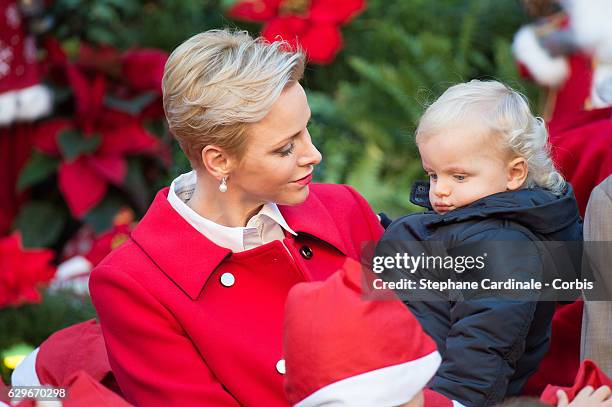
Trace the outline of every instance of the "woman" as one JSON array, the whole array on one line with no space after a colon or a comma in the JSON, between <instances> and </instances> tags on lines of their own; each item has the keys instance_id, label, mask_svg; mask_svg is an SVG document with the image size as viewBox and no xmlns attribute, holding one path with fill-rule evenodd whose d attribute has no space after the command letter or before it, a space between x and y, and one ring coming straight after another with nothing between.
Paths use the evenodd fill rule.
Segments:
<instances>
[{"instance_id":1,"label":"woman","mask_svg":"<svg viewBox=\"0 0 612 407\"><path fill-rule=\"evenodd\" d=\"M163 82L163 103L170 128L195 170L174 180L169 188L162 189L128 241L112 253L91 273L90 292L100 320L113 372L127 400L137 405L287 406L283 391L282 328L284 303L289 289L298 282L325 279L342 265L346 257L361 259L363 249L380 238L382 227L364 199L348 186L310 184L313 168L322 157L311 141L307 126L311 114L303 88L298 83L304 71L304 55L288 50L285 45L251 38L245 33L214 30L192 36L172 53L165 67Z\"/></svg>"}]
</instances>

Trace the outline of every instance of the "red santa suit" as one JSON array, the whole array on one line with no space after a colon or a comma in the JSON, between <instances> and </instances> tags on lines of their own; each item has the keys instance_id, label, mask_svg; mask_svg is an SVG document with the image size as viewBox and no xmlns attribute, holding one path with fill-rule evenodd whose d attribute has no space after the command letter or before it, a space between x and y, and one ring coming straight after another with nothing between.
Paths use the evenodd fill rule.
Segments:
<instances>
[{"instance_id":1,"label":"red santa suit","mask_svg":"<svg viewBox=\"0 0 612 407\"><path fill-rule=\"evenodd\" d=\"M8 233L21 200L14 192L19 173L30 154L32 146L30 135L32 131L32 125L27 123L45 115L51 110L52 99L50 91L39 83L39 75L36 58L36 49L34 39L25 35L23 21L16 1L0 0L0 171L3 181L0 187L0 235Z\"/></svg>"},{"instance_id":2,"label":"red santa suit","mask_svg":"<svg viewBox=\"0 0 612 407\"><path fill-rule=\"evenodd\" d=\"M597 25L602 23L601 16L612 20L612 8L599 0L567 1L568 13L548 18L545 24L534 24L521 28L516 34L513 45L513 52L524 73L548 90L548 98L545 109L549 128L553 159L559 170L573 186L580 211L583 215L591 190L612 172L612 113L607 108L612 105L612 97L607 102L602 99L612 91L612 31L608 22L603 28ZM551 32L566 32L565 36L572 36L572 42L577 48L569 55L554 55L545 47L543 38ZM604 63L603 58L609 58L609 63Z\"/></svg>"}]
</instances>

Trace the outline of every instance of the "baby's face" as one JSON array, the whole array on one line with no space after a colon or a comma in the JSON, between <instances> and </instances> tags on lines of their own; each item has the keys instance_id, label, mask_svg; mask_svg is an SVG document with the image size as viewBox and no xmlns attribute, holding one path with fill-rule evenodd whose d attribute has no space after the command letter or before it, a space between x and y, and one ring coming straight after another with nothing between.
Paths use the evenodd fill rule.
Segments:
<instances>
[{"instance_id":1,"label":"baby's face","mask_svg":"<svg viewBox=\"0 0 612 407\"><path fill-rule=\"evenodd\" d=\"M434 210L439 214L443 214L455 209L469 204L481 198L506 190L509 181L508 160L501 148L484 135L478 126L464 125L430 135L417 142L423 166L430 179L430 190L429 197Z\"/></svg>"}]
</instances>

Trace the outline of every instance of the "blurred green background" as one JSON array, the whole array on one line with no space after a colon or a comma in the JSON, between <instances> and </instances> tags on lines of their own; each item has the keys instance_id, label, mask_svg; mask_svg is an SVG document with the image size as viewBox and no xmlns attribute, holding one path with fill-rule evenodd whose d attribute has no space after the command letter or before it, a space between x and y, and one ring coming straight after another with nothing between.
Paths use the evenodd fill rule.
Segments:
<instances>
[{"instance_id":1,"label":"blurred green background","mask_svg":"<svg viewBox=\"0 0 612 407\"><path fill-rule=\"evenodd\" d=\"M393 217L414 209L408 201L410 183L423 175L415 148L413 134L419 116L425 107L450 85L475 78L498 79L524 92L533 100L538 96L534 87L520 80L510 49L511 40L518 27L526 22L527 16L518 0L369 0L365 11L342 28L345 46L330 65L308 65L304 80L313 114L311 133L324 158L316 173L318 181L352 184L365 196L376 211L384 211ZM58 18L57 36L65 43L76 47L83 40L93 43L107 43L123 49L136 45L171 50L190 35L212 28L229 27L244 28L256 36L261 26L232 20L224 13L233 1L168 1L146 2L130 0L57 0L52 11ZM187 161L177 152L174 165L162 184L168 184L174 176L188 168Z\"/></svg>"}]
</instances>

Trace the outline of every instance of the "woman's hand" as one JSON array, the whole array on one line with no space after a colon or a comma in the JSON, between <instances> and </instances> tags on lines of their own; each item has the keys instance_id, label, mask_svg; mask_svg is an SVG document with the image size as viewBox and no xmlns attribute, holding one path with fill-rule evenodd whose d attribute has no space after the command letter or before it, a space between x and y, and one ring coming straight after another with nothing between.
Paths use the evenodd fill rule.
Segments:
<instances>
[{"instance_id":1,"label":"woman's hand","mask_svg":"<svg viewBox=\"0 0 612 407\"><path fill-rule=\"evenodd\" d=\"M596 390L591 386L587 386L582 389L570 403L567 395L563 390L559 390L557 393L558 402L557 407L612 407L612 390L607 386L601 386Z\"/></svg>"}]
</instances>

